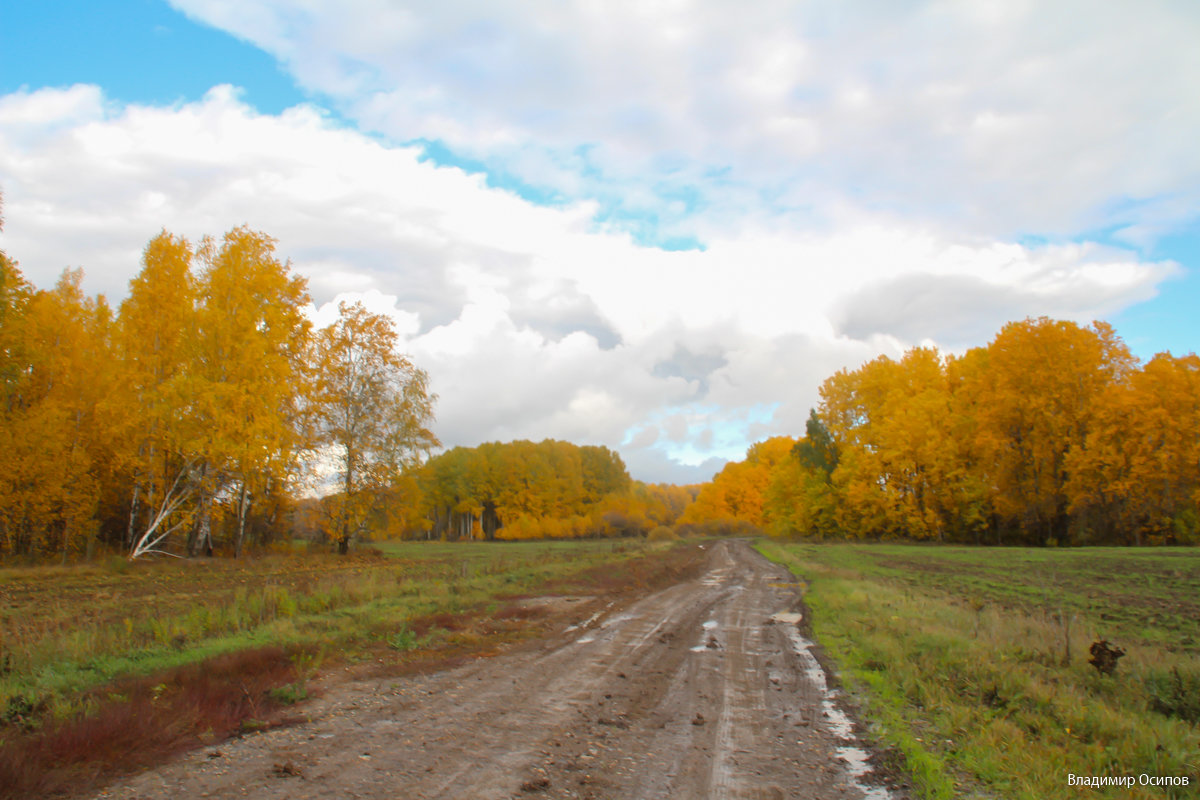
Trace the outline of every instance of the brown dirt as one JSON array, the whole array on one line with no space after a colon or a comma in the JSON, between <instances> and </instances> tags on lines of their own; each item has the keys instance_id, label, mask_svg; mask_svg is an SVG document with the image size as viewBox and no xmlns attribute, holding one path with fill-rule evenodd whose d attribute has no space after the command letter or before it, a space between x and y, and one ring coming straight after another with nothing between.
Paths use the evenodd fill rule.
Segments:
<instances>
[{"instance_id":1,"label":"brown dirt","mask_svg":"<svg viewBox=\"0 0 1200 800\"><path fill-rule=\"evenodd\" d=\"M416 798L878 798L899 796L858 785L847 770L843 741L831 727L822 676L812 676L812 659L797 653L792 623L771 620L775 613L795 610L799 602L789 575L738 541L712 544L704 573L623 606L613 603L562 603L562 610L577 617L570 626L543 640L433 674L353 680L332 686L304 709L310 721L225 742L111 786L94 797L157 800L188 798Z\"/></svg>"}]
</instances>

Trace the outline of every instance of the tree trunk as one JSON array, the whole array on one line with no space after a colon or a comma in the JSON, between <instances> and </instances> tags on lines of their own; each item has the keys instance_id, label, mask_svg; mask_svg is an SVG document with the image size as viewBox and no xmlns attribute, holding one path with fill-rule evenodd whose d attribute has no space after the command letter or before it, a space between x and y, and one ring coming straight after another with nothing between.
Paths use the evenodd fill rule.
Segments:
<instances>
[{"instance_id":1,"label":"tree trunk","mask_svg":"<svg viewBox=\"0 0 1200 800\"><path fill-rule=\"evenodd\" d=\"M245 527L246 519L251 501L249 492L247 490L245 482L242 481L237 508L238 524L234 547L234 557L239 558L242 551L245 533Z\"/></svg>"},{"instance_id":2,"label":"tree trunk","mask_svg":"<svg viewBox=\"0 0 1200 800\"><path fill-rule=\"evenodd\" d=\"M211 532L210 499L205 492L200 499L198 503L197 517L189 534L187 549L187 555L192 558L199 554L200 548L203 547L207 556L212 554Z\"/></svg>"},{"instance_id":3,"label":"tree trunk","mask_svg":"<svg viewBox=\"0 0 1200 800\"><path fill-rule=\"evenodd\" d=\"M139 511L140 495L140 482L135 480L132 495L124 549L127 552L132 550L134 543L136 532L136 522Z\"/></svg>"}]
</instances>

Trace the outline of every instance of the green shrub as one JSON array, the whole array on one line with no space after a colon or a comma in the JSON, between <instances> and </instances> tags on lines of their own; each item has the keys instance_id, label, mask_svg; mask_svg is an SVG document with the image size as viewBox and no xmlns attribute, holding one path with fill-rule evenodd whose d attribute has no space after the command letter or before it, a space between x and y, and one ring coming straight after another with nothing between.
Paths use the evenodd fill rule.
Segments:
<instances>
[{"instance_id":1,"label":"green shrub","mask_svg":"<svg viewBox=\"0 0 1200 800\"><path fill-rule=\"evenodd\" d=\"M308 698L306 684L302 681L274 688L270 690L270 695L274 700L282 705L292 705Z\"/></svg>"},{"instance_id":2,"label":"green shrub","mask_svg":"<svg viewBox=\"0 0 1200 800\"><path fill-rule=\"evenodd\" d=\"M402 652L414 649L417 645L417 638L415 633L405 625L399 630L388 638L388 644L391 648Z\"/></svg>"},{"instance_id":3,"label":"green shrub","mask_svg":"<svg viewBox=\"0 0 1200 800\"><path fill-rule=\"evenodd\" d=\"M1183 672L1177 667L1168 672L1153 672L1146 678L1145 683L1151 709L1168 717L1174 717L1193 724L1200 724L1200 672L1193 671Z\"/></svg>"}]
</instances>

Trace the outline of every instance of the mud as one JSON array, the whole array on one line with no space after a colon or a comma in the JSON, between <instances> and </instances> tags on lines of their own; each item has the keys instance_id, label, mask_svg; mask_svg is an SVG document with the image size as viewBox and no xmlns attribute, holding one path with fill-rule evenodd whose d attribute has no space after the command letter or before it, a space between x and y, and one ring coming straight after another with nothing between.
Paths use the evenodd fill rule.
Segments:
<instances>
[{"instance_id":1,"label":"mud","mask_svg":"<svg viewBox=\"0 0 1200 800\"><path fill-rule=\"evenodd\" d=\"M795 579L739 541L712 544L704 574L623 606L577 604L578 619L541 642L436 674L350 682L331 689L304 710L311 721L222 743L112 786L94 797L157 800L188 798L370 799L423 798L791 798L901 800L905 792L884 787L871 768L871 754L860 742L802 631Z\"/></svg>"}]
</instances>

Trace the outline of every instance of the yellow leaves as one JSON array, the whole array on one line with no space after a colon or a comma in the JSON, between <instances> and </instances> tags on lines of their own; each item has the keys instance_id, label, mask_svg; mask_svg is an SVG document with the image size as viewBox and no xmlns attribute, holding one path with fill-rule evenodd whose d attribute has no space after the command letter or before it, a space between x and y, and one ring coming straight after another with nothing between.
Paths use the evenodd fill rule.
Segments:
<instances>
[{"instance_id":1,"label":"yellow leaves","mask_svg":"<svg viewBox=\"0 0 1200 800\"><path fill-rule=\"evenodd\" d=\"M1200 358L1161 355L1141 369L1109 325L1097 322L1089 328L1045 318L1007 324L989 346L944 359L933 349L915 348L898 361L883 357L831 376L821 387L822 407L813 413L793 454L772 466L761 517L773 534L927 538L964 541L1089 542L1196 541L1200 528ZM754 457L728 466L701 492L687 519L757 518L739 506L746 497Z\"/></svg>"},{"instance_id":2,"label":"yellow leaves","mask_svg":"<svg viewBox=\"0 0 1200 800\"><path fill-rule=\"evenodd\" d=\"M661 518L673 518L670 512L658 505L661 494L655 489L631 490L631 482L620 455L602 446L580 446L552 439L536 443L522 440L507 443L491 442L475 448L454 448L430 460L421 470L428 510L434 521L434 534L456 538L464 515L477 517L479 532L484 538L569 538L592 534L608 526L617 535L649 527L650 508Z\"/></svg>"},{"instance_id":3,"label":"yellow leaves","mask_svg":"<svg viewBox=\"0 0 1200 800\"><path fill-rule=\"evenodd\" d=\"M979 432L979 456L995 492L993 500L996 511L1020 529L1026 540L1040 543L1068 535L1066 484L1068 451L1083 446L1100 393L1130 372L1135 362L1108 325L1098 324L1089 329L1067 322L1042 319L1007 324L988 349L987 369L977 373L974 385L968 383L963 390L975 395L973 405Z\"/></svg>"},{"instance_id":4,"label":"yellow leaves","mask_svg":"<svg viewBox=\"0 0 1200 800\"><path fill-rule=\"evenodd\" d=\"M317 332L311 349L309 371L315 377L308 410L314 426L315 446L334 456L338 465L338 497L330 506L330 530L344 548L364 523L386 490L401 480L438 441L427 426L432 422L434 397L428 392L428 376L396 350L397 337L390 317L370 313L360 304L340 304L338 321Z\"/></svg>"},{"instance_id":5,"label":"yellow leaves","mask_svg":"<svg viewBox=\"0 0 1200 800\"><path fill-rule=\"evenodd\" d=\"M25 293L21 304L9 304L13 325L9 347L4 351L5 372L12 376L6 406L0 413L0 546L22 552L68 552L83 542L101 494L96 475L103 463L107 430L96 413L113 384L109 351L111 315L103 298L89 299L82 294L80 271L66 271L53 290ZM4 279L13 288L19 284L15 270Z\"/></svg>"},{"instance_id":6,"label":"yellow leaves","mask_svg":"<svg viewBox=\"0 0 1200 800\"><path fill-rule=\"evenodd\" d=\"M307 440L302 412L314 407L314 366L308 362L313 332L304 312L308 299L304 281L275 255L275 241L243 226L193 248L188 241L163 231L143 251L142 265L116 320L103 299L84 296L81 272L67 272L53 291L33 292L6 255L0 261L0 550L67 550L102 519L111 543L139 551L157 548L172 532L191 529L190 544L209 529L209 512L236 514L235 550L244 532L278 515L279 503ZM425 374L391 351L396 338L389 330L384 336L390 356L408 377L380 406L367 409L384 431L378 449L395 458L409 446L436 443L427 426L433 411ZM376 477L385 473L370 464L362 474Z\"/></svg>"},{"instance_id":7,"label":"yellow leaves","mask_svg":"<svg viewBox=\"0 0 1200 800\"><path fill-rule=\"evenodd\" d=\"M1110 384L1096 400L1091 425L1084 445L1068 454L1070 511L1087 521L1090 535L1138 544L1148 537L1173 538L1189 542L1196 533L1187 521L1196 515L1196 493L1200 485L1200 360L1193 354L1179 359L1162 353L1121 382Z\"/></svg>"},{"instance_id":8,"label":"yellow leaves","mask_svg":"<svg viewBox=\"0 0 1200 800\"><path fill-rule=\"evenodd\" d=\"M766 495L775 467L789 457L796 441L789 437L774 437L749 447L745 461L729 463L707 484L702 487L694 503L688 507L681 518L682 523L698 524L710 521L736 521L759 527L765 525L764 506Z\"/></svg>"}]
</instances>

